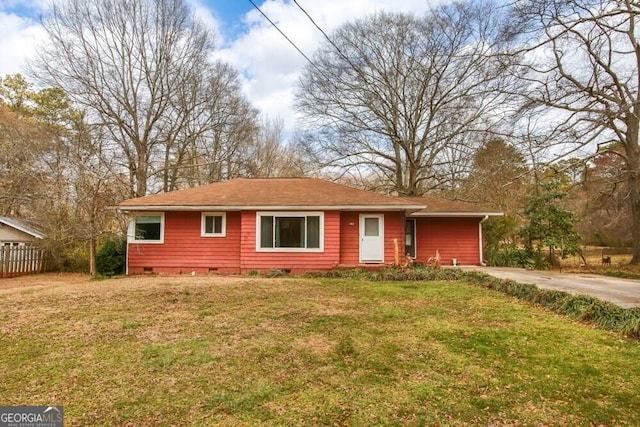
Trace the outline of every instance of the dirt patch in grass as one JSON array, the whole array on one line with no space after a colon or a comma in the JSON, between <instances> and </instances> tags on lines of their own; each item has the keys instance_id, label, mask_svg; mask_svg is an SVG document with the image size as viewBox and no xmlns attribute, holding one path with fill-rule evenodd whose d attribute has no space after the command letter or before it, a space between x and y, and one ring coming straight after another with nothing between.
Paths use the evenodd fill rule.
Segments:
<instances>
[{"instance_id":1,"label":"dirt patch in grass","mask_svg":"<svg viewBox=\"0 0 640 427\"><path fill-rule=\"evenodd\" d=\"M275 279L211 276L182 277L146 276L93 281L82 275L46 275L0 281L0 395L6 405L64 404L66 425L453 425L640 425L637 391L640 387L640 375L634 367L640 355L638 342L590 328L489 290L457 282L368 282L360 280L281 278Z\"/></svg>"},{"instance_id":2,"label":"dirt patch in grass","mask_svg":"<svg viewBox=\"0 0 640 427\"><path fill-rule=\"evenodd\" d=\"M9 278L0 278L0 293L10 292L18 288L34 288L36 289L45 287L50 288L56 288L62 286L67 290L75 284L85 284L91 279L88 275L77 273L51 273L49 274L28 275Z\"/></svg>"}]
</instances>

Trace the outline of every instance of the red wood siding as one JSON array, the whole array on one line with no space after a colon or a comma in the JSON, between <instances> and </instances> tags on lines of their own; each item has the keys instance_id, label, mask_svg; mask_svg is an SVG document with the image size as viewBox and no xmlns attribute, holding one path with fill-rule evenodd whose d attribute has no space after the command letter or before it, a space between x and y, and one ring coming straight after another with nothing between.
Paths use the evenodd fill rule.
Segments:
<instances>
[{"instance_id":1,"label":"red wood siding","mask_svg":"<svg viewBox=\"0 0 640 427\"><path fill-rule=\"evenodd\" d=\"M340 231L340 212L334 211L324 211L324 252L258 252L256 246L256 211L243 211L241 217L241 227L243 231L240 244L241 258L241 271L245 273L252 270L265 271L273 269L291 270L292 272L311 271L318 271L330 269L339 264ZM278 211L273 213L277 215Z\"/></svg>"},{"instance_id":2,"label":"red wood siding","mask_svg":"<svg viewBox=\"0 0 640 427\"><path fill-rule=\"evenodd\" d=\"M404 234L405 226L405 217L404 212L387 212L384 220L385 228L385 264L390 264L395 262L395 248L394 239L397 239L399 262L402 263L404 259L404 246L405 238Z\"/></svg>"},{"instance_id":3,"label":"red wood siding","mask_svg":"<svg viewBox=\"0 0 640 427\"><path fill-rule=\"evenodd\" d=\"M384 264L391 264L395 262L395 256L394 239L397 239L399 250L400 262L404 262L404 227L405 217L403 212L342 212L340 222L340 264L350 266L359 265L359 245L360 241L359 232L360 227L359 223L361 214L384 214Z\"/></svg>"},{"instance_id":4,"label":"red wood siding","mask_svg":"<svg viewBox=\"0 0 640 427\"><path fill-rule=\"evenodd\" d=\"M294 272L327 270L340 265L359 265L359 215L363 213L378 214L380 212L348 212L328 211L324 212L324 252L257 252L256 247L256 211L226 212L226 237L201 237L201 212L188 212L165 212L164 244L128 243L128 270L130 274L142 273L149 268L155 273L189 274L194 271L198 274L215 273L246 273L252 270L264 272L273 269L290 270ZM392 264L395 260L394 238L398 240L400 259L403 263L404 235L404 212L385 212L384 217L384 264Z\"/></svg>"},{"instance_id":5,"label":"red wood siding","mask_svg":"<svg viewBox=\"0 0 640 427\"><path fill-rule=\"evenodd\" d=\"M340 225L340 265L357 265L359 262L359 212L341 212Z\"/></svg>"},{"instance_id":6,"label":"red wood siding","mask_svg":"<svg viewBox=\"0 0 640 427\"><path fill-rule=\"evenodd\" d=\"M480 218L416 218L417 261L424 262L430 257L435 256L435 251L439 250L443 265L451 265L453 257L457 259L458 264L467 265L480 265L479 228Z\"/></svg>"},{"instance_id":7,"label":"red wood siding","mask_svg":"<svg viewBox=\"0 0 640 427\"><path fill-rule=\"evenodd\" d=\"M143 273L145 267L151 267L155 273L189 273L194 271L200 274L213 272L226 273L238 273L240 268L240 212L226 212L226 237L201 237L201 212L165 212L164 244L128 243L128 266L130 274Z\"/></svg>"}]
</instances>

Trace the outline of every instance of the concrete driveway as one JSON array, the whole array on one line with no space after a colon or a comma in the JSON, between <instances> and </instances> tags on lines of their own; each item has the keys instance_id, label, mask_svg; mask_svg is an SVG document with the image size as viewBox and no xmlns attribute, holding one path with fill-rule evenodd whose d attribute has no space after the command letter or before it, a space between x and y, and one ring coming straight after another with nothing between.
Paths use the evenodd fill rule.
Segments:
<instances>
[{"instance_id":1,"label":"concrete driveway","mask_svg":"<svg viewBox=\"0 0 640 427\"><path fill-rule=\"evenodd\" d=\"M501 279L508 279L527 284L534 284L541 288L560 290L575 294L584 294L615 303L620 306L627 308L640 306L640 280L625 279L591 274L581 274L526 270L517 268L493 267L477 267L464 267L465 270L473 270L482 272Z\"/></svg>"}]
</instances>

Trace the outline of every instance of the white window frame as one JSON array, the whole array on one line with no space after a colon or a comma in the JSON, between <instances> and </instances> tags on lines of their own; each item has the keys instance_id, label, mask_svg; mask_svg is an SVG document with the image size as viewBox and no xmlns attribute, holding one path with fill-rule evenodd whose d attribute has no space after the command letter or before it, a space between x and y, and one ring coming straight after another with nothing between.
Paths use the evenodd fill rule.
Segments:
<instances>
[{"instance_id":1,"label":"white window frame","mask_svg":"<svg viewBox=\"0 0 640 427\"><path fill-rule=\"evenodd\" d=\"M202 212L201 217L201 237L226 237L226 212ZM220 233L207 233L205 229L205 223L206 225L205 219L209 216L218 216L222 218L222 225Z\"/></svg>"},{"instance_id":2,"label":"white window frame","mask_svg":"<svg viewBox=\"0 0 640 427\"><path fill-rule=\"evenodd\" d=\"M134 215L130 222L128 231L127 236L128 243L155 244L163 244L164 242L165 216L165 212L139 212ZM160 240L154 240L136 239L135 226L136 222L136 218L141 217L146 217L149 216L160 216Z\"/></svg>"},{"instance_id":3,"label":"white window frame","mask_svg":"<svg viewBox=\"0 0 640 427\"><path fill-rule=\"evenodd\" d=\"M256 252L284 252L319 253L324 252L324 212L320 211L309 212L307 211L265 211L256 213ZM264 216L269 216L274 217L273 223L275 228L275 218L282 217L304 217L315 216L319 217L319 248L278 248L280 247L265 248L261 247L261 218ZM307 238L305 229L305 239ZM275 229L274 231L274 240L275 238Z\"/></svg>"}]
</instances>

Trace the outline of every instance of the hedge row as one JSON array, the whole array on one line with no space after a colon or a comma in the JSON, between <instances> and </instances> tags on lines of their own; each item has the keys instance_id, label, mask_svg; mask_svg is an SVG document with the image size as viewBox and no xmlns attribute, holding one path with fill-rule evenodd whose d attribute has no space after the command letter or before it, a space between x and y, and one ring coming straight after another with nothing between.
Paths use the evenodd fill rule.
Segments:
<instances>
[{"instance_id":1,"label":"hedge row","mask_svg":"<svg viewBox=\"0 0 640 427\"><path fill-rule=\"evenodd\" d=\"M405 270L399 268L390 267L377 270L366 270L358 268L338 270L338 269L322 272L305 273L305 277L324 278L342 278L373 281L454 281L463 279L466 273L459 269L432 269L420 267Z\"/></svg>"},{"instance_id":2,"label":"hedge row","mask_svg":"<svg viewBox=\"0 0 640 427\"><path fill-rule=\"evenodd\" d=\"M499 279L480 272L465 272L459 269L439 269L417 268L405 270L394 268L385 268L377 271L369 271L360 269L334 270L327 272L308 274L307 276L316 277L357 279L373 281L463 281L489 289L495 290L547 308L555 312L586 322L594 324L601 328L616 331L630 337L640 338L640 308L623 308L615 304L584 295L575 295L562 291L543 289L531 284L524 284L509 280Z\"/></svg>"},{"instance_id":3,"label":"hedge row","mask_svg":"<svg viewBox=\"0 0 640 427\"><path fill-rule=\"evenodd\" d=\"M509 280L498 279L483 273L473 272L466 272L465 279L470 283L502 292L547 308L553 311L576 319L594 324L601 328L620 332L625 335L632 337L640 338L640 308L624 308L612 303L589 296L580 294L576 295L562 291L543 289L531 284L524 284Z\"/></svg>"}]
</instances>

